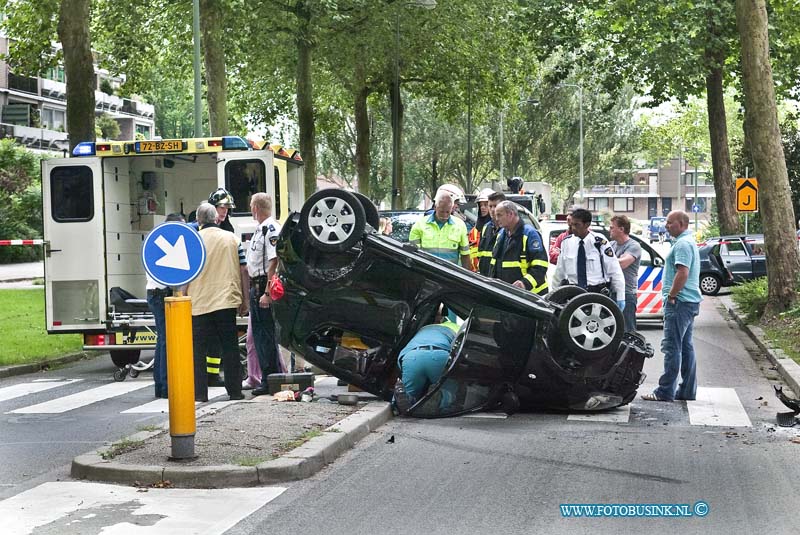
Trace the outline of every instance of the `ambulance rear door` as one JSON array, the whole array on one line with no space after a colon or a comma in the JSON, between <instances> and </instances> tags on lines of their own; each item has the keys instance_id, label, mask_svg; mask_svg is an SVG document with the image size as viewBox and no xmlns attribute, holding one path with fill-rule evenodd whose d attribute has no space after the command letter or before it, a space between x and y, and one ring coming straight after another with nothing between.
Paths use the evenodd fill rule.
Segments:
<instances>
[{"instance_id":1,"label":"ambulance rear door","mask_svg":"<svg viewBox=\"0 0 800 535\"><path fill-rule=\"evenodd\" d=\"M101 159L96 157L87 158L53 159L42 161L43 226L46 243L44 268L46 296L46 325L49 333L104 330L106 313L106 294L103 198Z\"/></svg>"},{"instance_id":2,"label":"ambulance rear door","mask_svg":"<svg viewBox=\"0 0 800 535\"><path fill-rule=\"evenodd\" d=\"M243 243L248 241L257 226L250 211L250 200L253 194L259 192L266 192L274 201L276 197L275 184L273 177L273 155L271 151L262 150L258 151L218 152L217 169L219 185L227 190L233 196L236 207L231 210L229 214L237 236Z\"/></svg>"}]
</instances>

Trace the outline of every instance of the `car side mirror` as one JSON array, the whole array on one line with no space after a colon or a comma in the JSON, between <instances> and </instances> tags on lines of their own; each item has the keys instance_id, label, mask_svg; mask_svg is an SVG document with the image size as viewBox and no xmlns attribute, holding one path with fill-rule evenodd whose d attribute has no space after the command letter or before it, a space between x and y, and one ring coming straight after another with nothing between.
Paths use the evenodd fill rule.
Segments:
<instances>
[{"instance_id":1,"label":"car side mirror","mask_svg":"<svg viewBox=\"0 0 800 535\"><path fill-rule=\"evenodd\" d=\"M653 265L657 267L662 267L664 264L664 259L659 257L655 257L653 260Z\"/></svg>"}]
</instances>

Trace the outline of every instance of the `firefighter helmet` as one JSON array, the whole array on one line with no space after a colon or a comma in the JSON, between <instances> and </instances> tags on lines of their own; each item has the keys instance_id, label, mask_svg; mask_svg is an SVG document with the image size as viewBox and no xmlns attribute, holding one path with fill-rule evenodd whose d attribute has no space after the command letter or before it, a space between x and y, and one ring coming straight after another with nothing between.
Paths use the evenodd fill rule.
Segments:
<instances>
[{"instance_id":1,"label":"firefighter helmet","mask_svg":"<svg viewBox=\"0 0 800 535\"><path fill-rule=\"evenodd\" d=\"M236 207L234 202L233 197L225 188L219 188L208 197L208 202L216 207L221 207L234 208Z\"/></svg>"},{"instance_id":2,"label":"firefighter helmet","mask_svg":"<svg viewBox=\"0 0 800 535\"><path fill-rule=\"evenodd\" d=\"M493 192L494 194L494 190L490 188L486 188L482 190L481 190L476 199L476 202L488 202L489 198L489 197Z\"/></svg>"},{"instance_id":3,"label":"firefighter helmet","mask_svg":"<svg viewBox=\"0 0 800 535\"><path fill-rule=\"evenodd\" d=\"M454 203L463 203L467 201L462 190L458 186L451 184L444 184L437 189L435 199L442 197L440 196L445 194L449 195L452 199Z\"/></svg>"}]
</instances>

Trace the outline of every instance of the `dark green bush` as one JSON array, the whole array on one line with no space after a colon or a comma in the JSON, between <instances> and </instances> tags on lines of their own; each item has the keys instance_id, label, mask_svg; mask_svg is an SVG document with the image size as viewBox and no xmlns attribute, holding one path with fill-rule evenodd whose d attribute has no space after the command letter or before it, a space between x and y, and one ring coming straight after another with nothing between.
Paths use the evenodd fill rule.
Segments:
<instances>
[{"instance_id":1,"label":"dark green bush","mask_svg":"<svg viewBox=\"0 0 800 535\"><path fill-rule=\"evenodd\" d=\"M731 291L733 300L744 314L749 322L757 322L763 314L768 301L768 288L767 277L761 277L733 287Z\"/></svg>"},{"instance_id":2,"label":"dark green bush","mask_svg":"<svg viewBox=\"0 0 800 535\"><path fill-rule=\"evenodd\" d=\"M0 239L34 239L42 236L40 166L40 157L10 139L2 139L0 143L0 196L6 203L0 213ZM41 246L11 246L9 247L0 247L0 263L35 261L41 259Z\"/></svg>"}]
</instances>

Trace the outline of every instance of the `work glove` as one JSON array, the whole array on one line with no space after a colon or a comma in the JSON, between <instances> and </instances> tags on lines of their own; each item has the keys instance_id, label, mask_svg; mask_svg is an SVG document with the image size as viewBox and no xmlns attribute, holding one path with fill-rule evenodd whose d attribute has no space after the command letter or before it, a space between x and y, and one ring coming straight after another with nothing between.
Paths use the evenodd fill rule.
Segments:
<instances>
[{"instance_id":1,"label":"work glove","mask_svg":"<svg viewBox=\"0 0 800 535\"><path fill-rule=\"evenodd\" d=\"M617 300L616 303L620 310L624 310L626 302L625 300Z\"/></svg>"}]
</instances>

